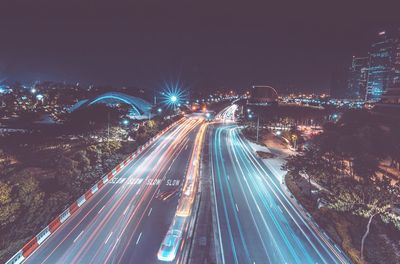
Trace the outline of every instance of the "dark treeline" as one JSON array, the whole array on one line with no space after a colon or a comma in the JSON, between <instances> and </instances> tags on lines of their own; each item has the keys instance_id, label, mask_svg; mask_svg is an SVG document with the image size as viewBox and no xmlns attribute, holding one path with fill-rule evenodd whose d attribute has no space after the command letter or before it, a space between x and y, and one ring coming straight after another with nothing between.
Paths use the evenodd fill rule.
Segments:
<instances>
[{"instance_id":1,"label":"dark treeline","mask_svg":"<svg viewBox=\"0 0 400 264\"><path fill-rule=\"evenodd\" d=\"M314 200L311 190L314 188L312 182L318 183L325 191L320 193L320 197L324 198L328 203L327 207L339 212L343 212L369 219L361 242L360 259L364 260L364 247L366 238L369 233L371 223L375 216L380 216L380 219L386 223L392 223L400 230L400 221L390 208L400 203L400 186L399 179L391 177L381 169L382 162L387 160L394 169L399 169L400 155L400 123L398 119L381 115L364 110L347 110L336 123L329 122L324 124L324 132L314 138L300 154L289 157L284 167L295 181L307 180L309 184L309 197ZM357 259L357 254L353 254L353 258Z\"/></svg>"}]
</instances>

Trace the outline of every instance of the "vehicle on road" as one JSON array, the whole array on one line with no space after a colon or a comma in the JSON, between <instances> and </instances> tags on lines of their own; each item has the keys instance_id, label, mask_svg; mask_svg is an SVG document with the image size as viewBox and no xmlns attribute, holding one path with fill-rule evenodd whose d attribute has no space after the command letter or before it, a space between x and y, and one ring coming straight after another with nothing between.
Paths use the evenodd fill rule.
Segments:
<instances>
[{"instance_id":1,"label":"vehicle on road","mask_svg":"<svg viewBox=\"0 0 400 264\"><path fill-rule=\"evenodd\" d=\"M172 229L174 230L169 230L162 243L158 253L157 256L159 260L163 261L167 261L169 262L174 260L176 256L182 237L182 233L180 230Z\"/></svg>"}]
</instances>

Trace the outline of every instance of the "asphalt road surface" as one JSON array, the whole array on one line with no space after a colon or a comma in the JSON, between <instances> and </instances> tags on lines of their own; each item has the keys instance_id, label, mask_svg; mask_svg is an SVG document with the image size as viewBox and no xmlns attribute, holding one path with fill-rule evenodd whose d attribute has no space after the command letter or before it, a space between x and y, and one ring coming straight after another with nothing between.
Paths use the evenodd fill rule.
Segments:
<instances>
[{"instance_id":1,"label":"asphalt road surface","mask_svg":"<svg viewBox=\"0 0 400 264\"><path fill-rule=\"evenodd\" d=\"M287 197L283 191L284 185L278 181L269 168L255 155L247 141L243 137L238 127L232 122L228 123L224 122L209 126L210 149L210 161L214 192L214 210L216 217L214 229L218 232L216 245L223 263L340 263L349 263L347 259L328 237L312 224L310 219L295 205L292 199Z\"/></svg>"},{"instance_id":2,"label":"asphalt road surface","mask_svg":"<svg viewBox=\"0 0 400 264\"><path fill-rule=\"evenodd\" d=\"M158 263L157 253L175 213L189 160L202 119L198 117L190 117L180 124L173 127L170 131L163 135L126 167L90 199L32 254L25 263L132 263ZM176 259L180 258L180 250Z\"/></svg>"}]
</instances>

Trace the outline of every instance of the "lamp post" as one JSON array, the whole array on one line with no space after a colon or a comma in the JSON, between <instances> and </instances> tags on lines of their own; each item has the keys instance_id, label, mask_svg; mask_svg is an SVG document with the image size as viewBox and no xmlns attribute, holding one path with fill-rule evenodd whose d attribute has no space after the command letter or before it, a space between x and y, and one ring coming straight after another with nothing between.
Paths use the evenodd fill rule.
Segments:
<instances>
[{"instance_id":1,"label":"lamp post","mask_svg":"<svg viewBox=\"0 0 400 264\"><path fill-rule=\"evenodd\" d=\"M257 116L257 124L256 137L256 141L258 144L259 138L259 116Z\"/></svg>"},{"instance_id":2,"label":"lamp post","mask_svg":"<svg viewBox=\"0 0 400 264\"><path fill-rule=\"evenodd\" d=\"M295 134L294 133L291 137L293 142L293 146L296 151L297 143L297 135Z\"/></svg>"}]
</instances>

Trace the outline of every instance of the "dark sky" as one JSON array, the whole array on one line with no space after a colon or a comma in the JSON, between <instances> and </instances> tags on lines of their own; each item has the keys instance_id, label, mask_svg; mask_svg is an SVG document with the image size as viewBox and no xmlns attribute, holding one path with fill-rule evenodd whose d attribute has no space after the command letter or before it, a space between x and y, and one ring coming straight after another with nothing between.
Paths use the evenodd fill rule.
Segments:
<instances>
[{"instance_id":1,"label":"dark sky","mask_svg":"<svg viewBox=\"0 0 400 264\"><path fill-rule=\"evenodd\" d=\"M0 0L0 80L4 78L26 82L37 80L49 80L101 84L136 86L147 88L158 88L164 80L181 80L193 89L236 88L243 89L252 84L271 84L279 87L320 90L329 88L332 71L348 67L352 55L366 53L375 33L388 26L400 25L400 1L360 1L356 0L338 1L321 0L317 1L296 0L292 1L203 1L173 1L169 0L155 1L125 1L84 0L8 1Z\"/></svg>"}]
</instances>

